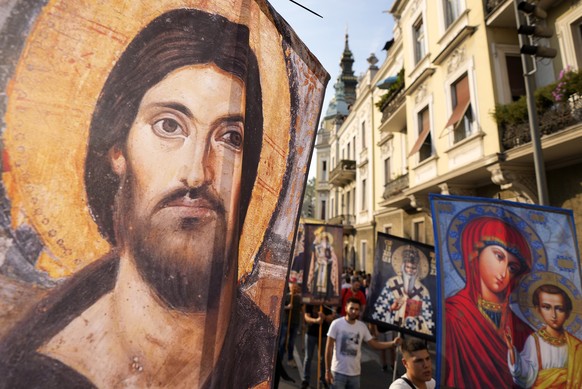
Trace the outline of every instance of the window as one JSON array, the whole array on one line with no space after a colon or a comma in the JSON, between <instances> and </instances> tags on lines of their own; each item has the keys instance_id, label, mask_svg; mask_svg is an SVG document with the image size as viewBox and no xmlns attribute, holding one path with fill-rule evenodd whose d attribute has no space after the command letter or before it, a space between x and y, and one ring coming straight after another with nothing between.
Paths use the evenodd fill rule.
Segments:
<instances>
[{"instance_id":1,"label":"window","mask_svg":"<svg viewBox=\"0 0 582 389\"><path fill-rule=\"evenodd\" d=\"M347 202L346 200L347 206L347 213L346 213L348 217L349 218L351 207L351 193L349 190L346 195L347 197Z\"/></svg>"},{"instance_id":2,"label":"window","mask_svg":"<svg viewBox=\"0 0 582 389\"><path fill-rule=\"evenodd\" d=\"M367 249L367 241L361 241L361 246L360 265L361 270L365 270L366 259Z\"/></svg>"},{"instance_id":3,"label":"window","mask_svg":"<svg viewBox=\"0 0 582 389\"><path fill-rule=\"evenodd\" d=\"M424 220L419 220L421 221L414 221L413 224L413 235L414 233L413 239L419 242L424 243L425 243L425 225Z\"/></svg>"},{"instance_id":4,"label":"window","mask_svg":"<svg viewBox=\"0 0 582 389\"><path fill-rule=\"evenodd\" d=\"M391 181L391 174L390 157L387 157L384 161L384 172L385 184Z\"/></svg>"},{"instance_id":5,"label":"window","mask_svg":"<svg viewBox=\"0 0 582 389\"><path fill-rule=\"evenodd\" d=\"M326 202L327 201L323 200L321 202L320 219L325 220L326 220Z\"/></svg>"},{"instance_id":6,"label":"window","mask_svg":"<svg viewBox=\"0 0 582 389\"><path fill-rule=\"evenodd\" d=\"M362 145L362 149L366 149L366 145L365 122L362 122L361 131Z\"/></svg>"},{"instance_id":7,"label":"window","mask_svg":"<svg viewBox=\"0 0 582 389\"><path fill-rule=\"evenodd\" d=\"M473 120L470 97L468 78L466 74L451 85L451 95L453 111L448 121L445 126L445 128L452 126L454 135L454 144L466 138L471 135L473 126L472 125Z\"/></svg>"},{"instance_id":8,"label":"window","mask_svg":"<svg viewBox=\"0 0 582 389\"><path fill-rule=\"evenodd\" d=\"M418 127L418 131L419 135L415 143L408 156L410 157L417 152L419 152L419 162L421 162L433 155L432 145L432 141L430 131L430 125L429 108L428 106L423 109L417 114Z\"/></svg>"},{"instance_id":9,"label":"window","mask_svg":"<svg viewBox=\"0 0 582 389\"><path fill-rule=\"evenodd\" d=\"M352 144L353 150L354 159L356 159L356 138L357 137L353 136Z\"/></svg>"},{"instance_id":10,"label":"window","mask_svg":"<svg viewBox=\"0 0 582 389\"><path fill-rule=\"evenodd\" d=\"M345 196L342 192L341 199L341 205L340 214L343 215L345 211Z\"/></svg>"},{"instance_id":11,"label":"window","mask_svg":"<svg viewBox=\"0 0 582 389\"><path fill-rule=\"evenodd\" d=\"M384 227L384 232L387 234L392 234L392 225L389 225Z\"/></svg>"},{"instance_id":12,"label":"window","mask_svg":"<svg viewBox=\"0 0 582 389\"><path fill-rule=\"evenodd\" d=\"M460 0L446 0L444 1L445 11L445 27L447 28L459 17L460 13Z\"/></svg>"},{"instance_id":13,"label":"window","mask_svg":"<svg viewBox=\"0 0 582 389\"><path fill-rule=\"evenodd\" d=\"M362 210L366 210L367 209L366 192L366 179L363 179L362 182Z\"/></svg>"},{"instance_id":14,"label":"window","mask_svg":"<svg viewBox=\"0 0 582 389\"><path fill-rule=\"evenodd\" d=\"M322 179L323 181L327 181L327 161L322 161Z\"/></svg>"},{"instance_id":15,"label":"window","mask_svg":"<svg viewBox=\"0 0 582 389\"><path fill-rule=\"evenodd\" d=\"M346 159L345 154L345 149L342 149L342 160L345 160ZM348 160L349 158L349 142L348 144Z\"/></svg>"},{"instance_id":16,"label":"window","mask_svg":"<svg viewBox=\"0 0 582 389\"><path fill-rule=\"evenodd\" d=\"M414 56L415 54L414 62L417 63L425 56L425 44L424 40L425 38L423 22L422 17L417 20L417 21L413 26L414 50L415 49Z\"/></svg>"},{"instance_id":17,"label":"window","mask_svg":"<svg viewBox=\"0 0 582 389\"><path fill-rule=\"evenodd\" d=\"M506 55L505 58L510 91L512 101L517 101L521 96L525 96L526 93L525 88L525 82L523 74L522 61L520 55Z\"/></svg>"}]
</instances>

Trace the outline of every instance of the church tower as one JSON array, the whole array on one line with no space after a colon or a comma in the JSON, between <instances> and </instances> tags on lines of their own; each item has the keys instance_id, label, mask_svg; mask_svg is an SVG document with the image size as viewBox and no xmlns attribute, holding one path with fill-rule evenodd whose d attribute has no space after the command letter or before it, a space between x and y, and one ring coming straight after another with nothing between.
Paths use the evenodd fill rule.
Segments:
<instances>
[{"instance_id":1,"label":"church tower","mask_svg":"<svg viewBox=\"0 0 582 389\"><path fill-rule=\"evenodd\" d=\"M349 48L348 39L348 34L346 31L345 40L345 45L343 53L340 62L341 73L339 77L339 81L343 82L345 100L350 107L355 101L356 97L356 87L358 82L357 78L354 74L353 66L354 60L352 52Z\"/></svg>"}]
</instances>

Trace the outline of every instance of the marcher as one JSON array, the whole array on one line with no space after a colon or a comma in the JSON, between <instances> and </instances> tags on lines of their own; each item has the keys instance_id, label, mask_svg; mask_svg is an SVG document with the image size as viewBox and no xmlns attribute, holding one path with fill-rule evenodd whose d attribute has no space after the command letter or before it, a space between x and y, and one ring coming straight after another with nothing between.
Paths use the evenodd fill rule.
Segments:
<instances>
[{"instance_id":1,"label":"marcher","mask_svg":"<svg viewBox=\"0 0 582 389\"><path fill-rule=\"evenodd\" d=\"M389 389L435 389L436 383L432 376L432 361L425 342L417 338L409 338L402 342L401 348L403 353L402 363L406 369L406 373L396 380L390 385Z\"/></svg>"},{"instance_id":2,"label":"marcher","mask_svg":"<svg viewBox=\"0 0 582 389\"><path fill-rule=\"evenodd\" d=\"M360 314L361 304L358 298L353 297L347 300L346 309L346 315L333 321L328 332L328 338L326 346L326 381L335 388L344 389L358 389L360 386L360 375L361 369L360 362L362 341L366 342L372 347L376 349L385 349L395 347L401 343L400 337L390 342L380 342L373 338L364 322L357 320Z\"/></svg>"},{"instance_id":3,"label":"marcher","mask_svg":"<svg viewBox=\"0 0 582 389\"><path fill-rule=\"evenodd\" d=\"M290 293L288 293L286 297L282 322L281 333L279 345L279 353L282 359L287 354L287 364L292 367L297 367L297 366L293 358L294 342L301 320L301 313L302 309L301 302L300 287L295 280L291 280L290 284Z\"/></svg>"},{"instance_id":4,"label":"marcher","mask_svg":"<svg viewBox=\"0 0 582 389\"><path fill-rule=\"evenodd\" d=\"M325 306L311 305L307 305L304 314L304 320L307 325L307 331L305 337L305 355L303 367L303 380L301 386L302 389L308 388L310 383L311 371L311 365L314 351L318 352L319 364L319 375L317 378L325 385L325 350L327 338L327 333L331 323L338 315L333 310ZM317 349L319 344L319 351ZM321 336L321 341L319 340Z\"/></svg>"},{"instance_id":5,"label":"marcher","mask_svg":"<svg viewBox=\"0 0 582 389\"><path fill-rule=\"evenodd\" d=\"M361 307L360 311L363 313L365 309L366 302L366 298L364 294L360 289L361 285L361 279L357 276L352 276L350 288L342 290L341 297L341 309L340 316L346 316L346 305L349 299L353 297L357 298L359 300Z\"/></svg>"}]
</instances>

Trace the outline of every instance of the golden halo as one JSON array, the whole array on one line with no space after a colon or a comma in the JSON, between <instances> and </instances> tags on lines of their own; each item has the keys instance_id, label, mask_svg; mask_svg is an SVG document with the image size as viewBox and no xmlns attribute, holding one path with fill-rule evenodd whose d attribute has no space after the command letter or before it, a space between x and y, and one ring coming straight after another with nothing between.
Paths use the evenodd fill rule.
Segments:
<instances>
[{"instance_id":1,"label":"golden halo","mask_svg":"<svg viewBox=\"0 0 582 389\"><path fill-rule=\"evenodd\" d=\"M250 45L258 59L263 99L264 132L260 163L239 246L239 277L252 270L255 258L276 205L282 185L289 148L290 108L291 100L287 73L280 35L271 20L262 1L244 0L205 1L183 0L143 0L138 2L74 0L50 1L37 20L29 36L8 89L7 126L4 137L5 151L9 156L13 186L9 194L13 210L17 210L19 217L13 217L13 224L27 223L33 226L45 245L36 266L55 278L68 276L109 251L109 245L100 235L87 207L83 178L88 132L93 110L102 87L113 66L135 35L157 16L176 8L192 8L222 15L232 21L247 25L250 31Z\"/></svg>"},{"instance_id":2,"label":"golden halo","mask_svg":"<svg viewBox=\"0 0 582 389\"><path fill-rule=\"evenodd\" d=\"M564 328L576 323L574 323L577 316L582 315L582 301L580 301L580 293L572 282L557 273L549 272L535 272L527 275L521 281L517 293L517 300L520 310L533 327L537 329L541 328L545 324L533 304L533 294L538 287L547 284L555 286L564 291L569 297L572 303L573 308L571 314L564 324ZM576 328L570 328L571 332L576 333L581 325L577 324Z\"/></svg>"},{"instance_id":3,"label":"golden halo","mask_svg":"<svg viewBox=\"0 0 582 389\"><path fill-rule=\"evenodd\" d=\"M324 239L322 238L327 238L329 245L332 246L334 241L334 238L332 234L326 231L322 231L324 232L319 233L319 238L321 242Z\"/></svg>"},{"instance_id":4,"label":"golden halo","mask_svg":"<svg viewBox=\"0 0 582 389\"><path fill-rule=\"evenodd\" d=\"M427 258L425 254L418 248L408 244L404 244L395 249L392 255L392 264L395 274L402 276L402 256L405 249L409 247L417 251L419 255L420 259L419 266L419 279L421 280L425 278L429 273L429 263Z\"/></svg>"}]
</instances>

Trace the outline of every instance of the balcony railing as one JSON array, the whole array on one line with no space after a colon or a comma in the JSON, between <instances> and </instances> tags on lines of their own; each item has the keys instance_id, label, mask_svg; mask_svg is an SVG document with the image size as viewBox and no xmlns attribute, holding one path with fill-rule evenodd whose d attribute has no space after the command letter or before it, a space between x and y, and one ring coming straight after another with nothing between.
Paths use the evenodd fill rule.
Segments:
<instances>
[{"instance_id":1,"label":"balcony railing","mask_svg":"<svg viewBox=\"0 0 582 389\"><path fill-rule=\"evenodd\" d=\"M336 167L331 171L329 180L330 184L335 186L342 187L355 180L356 176L356 160L340 160Z\"/></svg>"},{"instance_id":2,"label":"balcony railing","mask_svg":"<svg viewBox=\"0 0 582 389\"><path fill-rule=\"evenodd\" d=\"M582 122L582 96L572 96L567 102L555 104L544 112L538 113L539 128L541 136L555 133L565 129L570 126ZM502 143L505 151L513 148L531 142L531 136L529 122L525 122L509 126L501 126L500 128Z\"/></svg>"},{"instance_id":3,"label":"balcony railing","mask_svg":"<svg viewBox=\"0 0 582 389\"><path fill-rule=\"evenodd\" d=\"M508 0L483 0L485 1L486 15L488 15L493 12L496 8L507 1Z\"/></svg>"},{"instance_id":4,"label":"balcony railing","mask_svg":"<svg viewBox=\"0 0 582 389\"><path fill-rule=\"evenodd\" d=\"M404 91L404 84L401 89L388 99L381 109L382 113L381 123L383 123L390 118L405 101L406 97Z\"/></svg>"},{"instance_id":5,"label":"balcony railing","mask_svg":"<svg viewBox=\"0 0 582 389\"><path fill-rule=\"evenodd\" d=\"M355 219L355 215L338 215L329 219L328 222L331 224L340 224L346 226L352 226L354 225L356 221Z\"/></svg>"},{"instance_id":6,"label":"balcony railing","mask_svg":"<svg viewBox=\"0 0 582 389\"><path fill-rule=\"evenodd\" d=\"M397 178L386 183L383 195L383 198L386 200L393 196L394 196L400 193L404 190L409 187L409 178L407 174Z\"/></svg>"}]
</instances>

